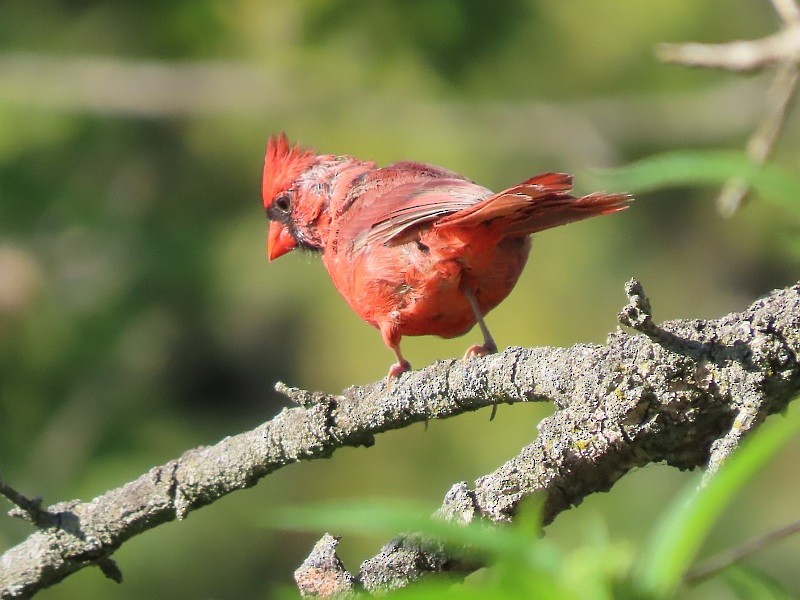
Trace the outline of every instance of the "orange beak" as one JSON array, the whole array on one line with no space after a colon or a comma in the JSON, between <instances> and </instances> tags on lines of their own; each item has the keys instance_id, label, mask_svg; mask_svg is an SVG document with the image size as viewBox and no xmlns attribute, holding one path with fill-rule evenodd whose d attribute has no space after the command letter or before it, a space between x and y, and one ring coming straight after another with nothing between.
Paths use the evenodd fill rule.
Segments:
<instances>
[{"instance_id":1,"label":"orange beak","mask_svg":"<svg viewBox=\"0 0 800 600\"><path fill-rule=\"evenodd\" d=\"M271 261L289 252L297 247L297 242L293 237L287 227L279 221L271 221L269 227L267 250L268 259Z\"/></svg>"}]
</instances>

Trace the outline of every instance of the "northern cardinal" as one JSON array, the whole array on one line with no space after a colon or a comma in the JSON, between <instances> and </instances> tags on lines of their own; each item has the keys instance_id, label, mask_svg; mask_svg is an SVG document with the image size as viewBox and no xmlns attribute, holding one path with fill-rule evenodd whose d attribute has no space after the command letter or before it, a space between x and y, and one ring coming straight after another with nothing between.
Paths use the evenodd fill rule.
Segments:
<instances>
[{"instance_id":1,"label":"northern cardinal","mask_svg":"<svg viewBox=\"0 0 800 600\"><path fill-rule=\"evenodd\" d=\"M570 195L572 176L561 173L543 173L496 194L454 172L429 164L402 161L383 167L345 155L319 154L289 143L284 134L269 139L266 150L262 191L264 207L270 221L267 250L270 261L298 247L320 254L333 283L352 309L365 321L379 329L386 345L393 351L398 361L389 368L388 382L412 368L399 349L402 336L435 335L446 338L463 335L478 323L485 343L469 347L464 358L487 355L498 349L482 318L511 292L522 271L530 251L530 234L564 224L626 209L630 198L627 194L592 194L578 198Z\"/></svg>"}]
</instances>

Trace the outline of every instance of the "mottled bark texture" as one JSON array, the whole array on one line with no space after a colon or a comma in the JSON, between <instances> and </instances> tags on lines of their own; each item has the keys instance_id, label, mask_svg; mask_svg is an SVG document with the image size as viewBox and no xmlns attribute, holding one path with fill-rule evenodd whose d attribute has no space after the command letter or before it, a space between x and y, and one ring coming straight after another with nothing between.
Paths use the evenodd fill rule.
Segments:
<instances>
[{"instance_id":1,"label":"mottled bark texture","mask_svg":"<svg viewBox=\"0 0 800 600\"><path fill-rule=\"evenodd\" d=\"M537 491L545 493L545 517L548 521L592 492L609 489L627 470L653 462L664 462L684 469L710 463L715 469L746 432L770 414L783 409L800 388L800 285L774 292L745 311L716 320L675 321L654 326L645 296L634 281L628 287L630 302L620 319L645 333L637 336L619 331L610 335L605 345L577 345L570 348L516 348L482 359L443 361L401 377L388 394L383 382L349 389L337 396L277 387L301 406L283 410L275 418L251 431L224 439L214 446L196 448L126 484L87 502L71 501L40 509L35 501L16 500L23 505L13 511L36 523L38 531L0 557L0 595L11 598L27 597L88 565L98 565L108 577L120 578L110 556L127 539L160 524L186 515L234 490L249 487L273 471L292 462L326 457L342 446L370 446L374 434L434 418L444 418L499 403L553 401L558 410L539 424L539 437L498 470L476 481L473 487L458 483L448 494L440 513L466 522L480 515L495 521L509 521L522 498ZM397 539L364 564L357 580L368 589L401 586L425 572L443 570L460 563ZM325 565L333 565L335 581L351 583L334 554L335 544L326 538L322 559L312 564L303 581L313 587L309 574L328 578Z\"/></svg>"},{"instance_id":2,"label":"mottled bark texture","mask_svg":"<svg viewBox=\"0 0 800 600\"><path fill-rule=\"evenodd\" d=\"M783 410L800 391L800 286L774 292L745 311L714 320L682 320L655 325L650 314L650 304L639 283L633 279L625 286L630 302L619 315L620 321L646 335L633 336L620 332L610 335L605 346L576 346L566 349L508 349L517 356L516 371L509 376L516 386L507 390L531 399L548 398L555 402L559 410L540 422L538 438L494 472L478 479L471 489L465 481L451 487L437 516L464 523L483 517L498 522L510 521L523 498L537 492L545 494L544 523L552 521L559 512L580 503L588 493L608 490L626 471L660 461L682 469L708 465L706 476L714 473L746 433L773 413ZM425 573L475 568L459 562L458 558L416 543L412 535L391 540L375 557L364 562L355 580L369 592L402 587Z\"/></svg>"}]
</instances>

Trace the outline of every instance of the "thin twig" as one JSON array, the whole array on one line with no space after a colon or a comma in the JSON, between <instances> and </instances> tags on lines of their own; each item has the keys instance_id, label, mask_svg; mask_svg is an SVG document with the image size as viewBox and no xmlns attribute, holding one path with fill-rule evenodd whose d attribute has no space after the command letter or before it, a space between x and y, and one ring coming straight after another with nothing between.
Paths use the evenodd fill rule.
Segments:
<instances>
[{"instance_id":1,"label":"thin twig","mask_svg":"<svg viewBox=\"0 0 800 600\"><path fill-rule=\"evenodd\" d=\"M56 516L41 508L42 498L38 497L30 498L22 494L0 479L0 494L10 501L16 507L9 512L10 516L22 518L40 527L47 527L55 524L55 517Z\"/></svg>"},{"instance_id":2,"label":"thin twig","mask_svg":"<svg viewBox=\"0 0 800 600\"><path fill-rule=\"evenodd\" d=\"M797 64L789 63L783 63L779 67L768 93L766 112L747 144L747 155L756 165L763 165L769 156L778 138L784 123L791 102L797 91L800 78ZM717 200L717 206L720 214L726 217L732 216L737 212L750 189L748 184L742 179L734 178L726 183Z\"/></svg>"},{"instance_id":3,"label":"thin twig","mask_svg":"<svg viewBox=\"0 0 800 600\"><path fill-rule=\"evenodd\" d=\"M738 547L723 551L688 571L683 580L688 584L696 584L715 575L729 566L766 548L785 538L800 532L800 520L799 520L747 542Z\"/></svg>"},{"instance_id":4,"label":"thin twig","mask_svg":"<svg viewBox=\"0 0 800 600\"><path fill-rule=\"evenodd\" d=\"M681 44L660 44L656 49L656 53L661 62L680 64L685 66L713 68L734 71L750 71L785 62L797 62L800 58L800 25L788 26L773 34L756 40L742 40L720 44L685 43Z\"/></svg>"},{"instance_id":5,"label":"thin twig","mask_svg":"<svg viewBox=\"0 0 800 600\"><path fill-rule=\"evenodd\" d=\"M771 0L774 8L784 23L784 27L776 33L757 40L736 41L723 44L661 44L655 52L663 62L680 64L693 67L704 67L740 71L766 68L778 64L778 69L769 90L764 114L747 144L747 155L755 165L764 165L780 135L789 108L798 88L798 71L800 63L800 9L794 0ZM718 211L725 217L733 216L741 206L751 188L743 178L737 177L728 181L723 187L717 200Z\"/></svg>"},{"instance_id":6,"label":"thin twig","mask_svg":"<svg viewBox=\"0 0 800 600\"><path fill-rule=\"evenodd\" d=\"M774 9L783 21L788 25L800 23L800 8L794 0L771 0Z\"/></svg>"}]
</instances>

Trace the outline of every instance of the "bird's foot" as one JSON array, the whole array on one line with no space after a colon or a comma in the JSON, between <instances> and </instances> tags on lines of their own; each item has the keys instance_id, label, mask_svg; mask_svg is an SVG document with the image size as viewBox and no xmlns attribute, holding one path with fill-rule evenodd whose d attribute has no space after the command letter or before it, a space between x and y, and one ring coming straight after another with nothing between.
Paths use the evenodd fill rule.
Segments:
<instances>
[{"instance_id":1,"label":"bird's foot","mask_svg":"<svg viewBox=\"0 0 800 600\"><path fill-rule=\"evenodd\" d=\"M411 366L409 362L405 360L401 360L391 366L388 373L386 381L387 391L391 391L392 383L402 374L406 372L411 370Z\"/></svg>"},{"instance_id":2,"label":"bird's foot","mask_svg":"<svg viewBox=\"0 0 800 600\"><path fill-rule=\"evenodd\" d=\"M482 345L473 345L468 348L464 356L465 361L474 357L483 357L497 352L497 345L493 342L487 342Z\"/></svg>"}]
</instances>

